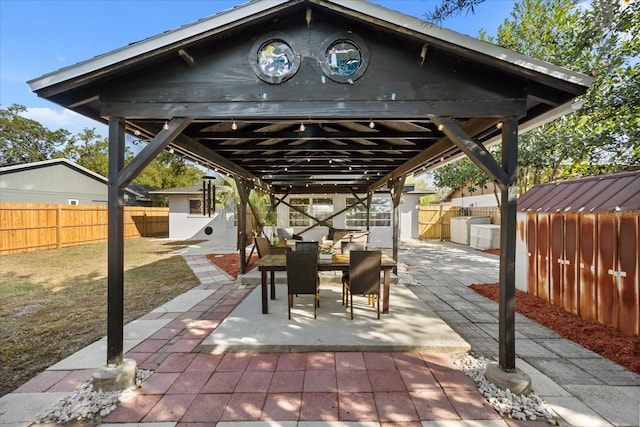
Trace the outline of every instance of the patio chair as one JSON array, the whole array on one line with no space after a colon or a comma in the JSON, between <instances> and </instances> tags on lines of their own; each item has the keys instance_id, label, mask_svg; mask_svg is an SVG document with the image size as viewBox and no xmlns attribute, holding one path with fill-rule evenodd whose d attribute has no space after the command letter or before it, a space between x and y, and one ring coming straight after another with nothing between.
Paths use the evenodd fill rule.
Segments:
<instances>
[{"instance_id":1,"label":"patio chair","mask_svg":"<svg viewBox=\"0 0 640 427\"><path fill-rule=\"evenodd\" d=\"M341 253L344 255L348 255L352 251L364 251L366 246L364 242L359 242L341 241ZM349 279L349 271L342 271L342 305L346 304L345 303L345 286Z\"/></svg>"},{"instance_id":2,"label":"patio chair","mask_svg":"<svg viewBox=\"0 0 640 427\"><path fill-rule=\"evenodd\" d=\"M264 237L254 237L254 243L256 247L258 253L258 257L261 258L267 255L284 254L291 249L287 247L276 246L270 245L268 239Z\"/></svg>"},{"instance_id":3,"label":"patio chair","mask_svg":"<svg viewBox=\"0 0 640 427\"><path fill-rule=\"evenodd\" d=\"M295 244L295 251L306 252L313 252L318 253L319 251L319 242L315 241L296 241Z\"/></svg>"},{"instance_id":4,"label":"patio chair","mask_svg":"<svg viewBox=\"0 0 640 427\"><path fill-rule=\"evenodd\" d=\"M320 299L319 288L320 282L318 276L318 257L316 252L306 252L290 251L286 253L288 300L288 318L291 319L291 310L294 300L294 295L307 294L314 295L314 319L317 318L317 309L320 305Z\"/></svg>"},{"instance_id":5,"label":"patio chair","mask_svg":"<svg viewBox=\"0 0 640 427\"><path fill-rule=\"evenodd\" d=\"M380 251L359 251L351 250L350 255L349 278L344 284L347 300L347 306L351 306L351 319L353 319L353 294L364 295L368 296L368 303L370 306L374 296L373 302L377 307L377 318L380 319L380 283L381 261L382 257Z\"/></svg>"}]
</instances>

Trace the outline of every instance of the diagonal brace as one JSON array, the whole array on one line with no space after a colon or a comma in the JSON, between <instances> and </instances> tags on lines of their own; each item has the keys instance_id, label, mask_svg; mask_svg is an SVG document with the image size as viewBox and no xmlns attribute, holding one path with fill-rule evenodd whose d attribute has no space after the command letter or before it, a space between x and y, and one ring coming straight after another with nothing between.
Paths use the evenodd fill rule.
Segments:
<instances>
[{"instance_id":1,"label":"diagonal brace","mask_svg":"<svg viewBox=\"0 0 640 427\"><path fill-rule=\"evenodd\" d=\"M153 159L175 139L179 136L184 129L190 124L193 118L175 118L167 123L169 129L162 129L153 139L150 143L146 145L143 149L127 166L122 169L117 178L117 186L121 189L127 186Z\"/></svg>"},{"instance_id":2,"label":"diagonal brace","mask_svg":"<svg viewBox=\"0 0 640 427\"><path fill-rule=\"evenodd\" d=\"M509 185L509 178L507 174L487 149L482 144L478 143L465 133L454 119L446 118L433 117L432 120L458 148L459 148L484 172L503 190L507 189Z\"/></svg>"}]
</instances>

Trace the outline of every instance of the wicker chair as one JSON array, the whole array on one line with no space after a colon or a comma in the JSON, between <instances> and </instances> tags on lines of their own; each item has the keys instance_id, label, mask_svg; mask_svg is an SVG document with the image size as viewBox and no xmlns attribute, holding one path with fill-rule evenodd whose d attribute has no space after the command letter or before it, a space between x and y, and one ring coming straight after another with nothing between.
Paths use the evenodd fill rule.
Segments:
<instances>
[{"instance_id":1,"label":"wicker chair","mask_svg":"<svg viewBox=\"0 0 640 427\"><path fill-rule=\"evenodd\" d=\"M254 243L256 247L258 253L259 259L267 255L284 254L291 249L287 247L276 246L270 245L268 239L264 237L254 237Z\"/></svg>"},{"instance_id":2,"label":"wicker chair","mask_svg":"<svg viewBox=\"0 0 640 427\"><path fill-rule=\"evenodd\" d=\"M290 251L286 253L287 265L288 310L288 318L291 319L291 310L294 300L294 295L309 294L314 295L314 319L317 318L317 309L320 305L320 301L318 271L318 259L317 252L308 252Z\"/></svg>"},{"instance_id":3,"label":"wicker chair","mask_svg":"<svg viewBox=\"0 0 640 427\"><path fill-rule=\"evenodd\" d=\"M349 277L347 281L343 282L346 293L347 301L347 306L351 306L351 319L353 319L353 294L368 296L368 304L371 305L372 301L377 307L377 318L380 319L380 287L381 255L381 251L356 251L352 250L350 253L350 258Z\"/></svg>"}]
</instances>

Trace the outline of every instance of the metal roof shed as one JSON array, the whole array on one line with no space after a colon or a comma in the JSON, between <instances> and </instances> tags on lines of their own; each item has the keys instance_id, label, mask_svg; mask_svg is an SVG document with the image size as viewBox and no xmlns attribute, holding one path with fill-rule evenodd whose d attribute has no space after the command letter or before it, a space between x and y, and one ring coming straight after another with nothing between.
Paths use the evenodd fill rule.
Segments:
<instances>
[{"instance_id":1,"label":"metal roof shed","mask_svg":"<svg viewBox=\"0 0 640 427\"><path fill-rule=\"evenodd\" d=\"M110 211L108 364L122 363L122 246L119 203L122 188L163 149L171 149L206 166L235 176L245 206L249 189L256 187L277 194L326 192L328 187L337 192L366 195L381 187L391 188L396 208L406 174L428 170L457 157L468 155L502 188L503 219L501 273L500 365L506 370L515 370L514 327L514 266L517 134L571 112L572 99L584 93L592 82L590 77L486 43L360 0L257 0L29 81L32 89L40 96L110 125ZM150 142L126 168L122 161L125 131ZM502 142L502 165L491 156L486 146Z\"/></svg>"},{"instance_id":2,"label":"metal roof shed","mask_svg":"<svg viewBox=\"0 0 640 427\"><path fill-rule=\"evenodd\" d=\"M527 270L518 274L518 287L585 319L598 321L631 335L638 334L640 330L640 171L628 171L535 186L518 199L519 238L524 239L518 246L518 267Z\"/></svg>"}]
</instances>

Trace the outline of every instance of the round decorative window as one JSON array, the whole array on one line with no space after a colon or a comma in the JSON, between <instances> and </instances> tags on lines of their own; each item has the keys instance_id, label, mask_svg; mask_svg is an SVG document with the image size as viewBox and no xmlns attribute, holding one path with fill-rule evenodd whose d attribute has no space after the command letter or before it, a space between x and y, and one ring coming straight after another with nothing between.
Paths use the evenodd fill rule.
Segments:
<instances>
[{"instance_id":1,"label":"round decorative window","mask_svg":"<svg viewBox=\"0 0 640 427\"><path fill-rule=\"evenodd\" d=\"M250 57L250 62L257 76L267 83L275 84L279 84L291 78L298 70L301 62L300 53L296 53L296 49L292 42L287 40L282 34L270 34L258 40L254 45Z\"/></svg>"},{"instance_id":2,"label":"round decorative window","mask_svg":"<svg viewBox=\"0 0 640 427\"><path fill-rule=\"evenodd\" d=\"M356 44L351 41L341 40L330 45L325 54L325 61L331 74L338 76L351 76L356 72L362 63L362 57L359 49Z\"/></svg>"},{"instance_id":3,"label":"round decorative window","mask_svg":"<svg viewBox=\"0 0 640 427\"><path fill-rule=\"evenodd\" d=\"M350 33L343 36L332 37L324 41L321 48L324 57L319 58L320 65L324 73L331 79L340 83L352 83L363 75L366 70L368 62L368 51L365 46L363 41L353 34Z\"/></svg>"}]
</instances>

